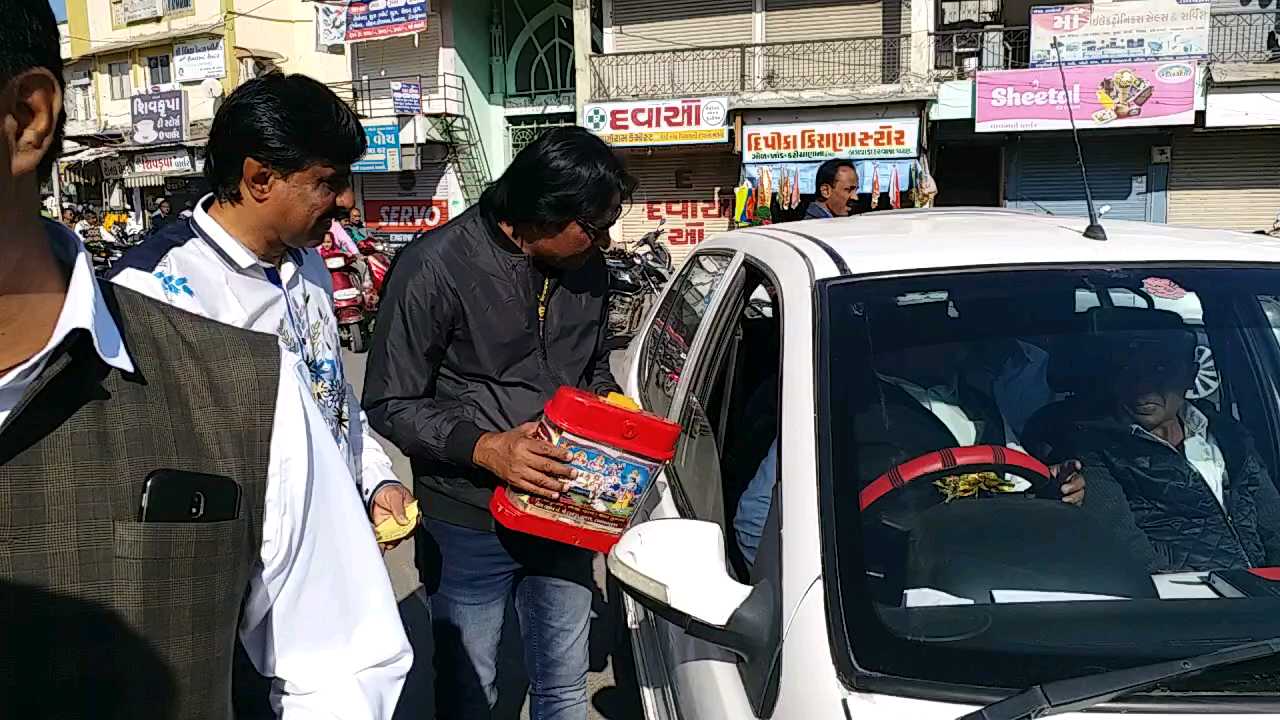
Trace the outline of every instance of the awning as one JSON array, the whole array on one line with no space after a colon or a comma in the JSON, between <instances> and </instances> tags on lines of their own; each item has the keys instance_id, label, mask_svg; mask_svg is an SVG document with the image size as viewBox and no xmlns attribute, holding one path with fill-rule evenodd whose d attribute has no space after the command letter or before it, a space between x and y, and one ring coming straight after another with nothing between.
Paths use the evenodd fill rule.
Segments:
<instances>
[{"instance_id":1,"label":"awning","mask_svg":"<svg viewBox=\"0 0 1280 720\"><path fill-rule=\"evenodd\" d=\"M123 177L124 185L131 188L140 187L162 187L164 184L164 176L157 174L128 174Z\"/></svg>"},{"instance_id":2,"label":"awning","mask_svg":"<svg viewBox=\"0 0 1280 720\"><path fill-rule=\"evenodd\" d=\"M1210 66L1210 75L1213 83L1218 85L1229 84L1267 84L1280 82L1280 64L1238 63L1215 63Z\"/></svg>"},{"instance_id":3,"label":"awning","mask_svg":"<svg viewBox=\"0 0 1280 720\"><path fill-rule=\"evenodd\" d=\"M113 148L95 147L93 148L85 148L59 158L59 162L64 164L77 163L86 163L106 157L116 156L119 153Z\"/></svg>"},{"instance_id":4,"label":"awning","mask_svg":"<svg viewBox=\"0 0 1280 720\"><path fill-rule=\"evenodd\" d=\"M110 54L137 48L142 48L168 41L205 36L224 36L223 23L219 22L207 25L177 29L144 35L121 41L106 43L91 48L86 52L71 56L68 60L72 61L82 58Z\"/></svg>"},{"instance_id":5,"label":"awning","mask_svg":"<svg viewBox=\"0 0 1280 720\"><path fill-rule=\"evenodd\" d=\"M237 59L254 58L259 58L278 62L286 59L283 55L277 52L268 50L237 46L235 49L235 55Z\"/></svg>"}]
</instances>

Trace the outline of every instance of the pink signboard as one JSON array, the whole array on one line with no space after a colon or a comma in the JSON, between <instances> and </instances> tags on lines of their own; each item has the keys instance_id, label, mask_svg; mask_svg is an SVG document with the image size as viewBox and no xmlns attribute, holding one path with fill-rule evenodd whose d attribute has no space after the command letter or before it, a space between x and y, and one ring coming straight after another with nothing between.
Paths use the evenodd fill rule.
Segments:
<instances>
[{"instance_id":1,"label":"pink signboard","mask_svg":"<svg viewBox=\"0 0 1280 720\"><path fill-rule=\"evenodd\" d=\"M1011 132L1070 129L1069 107L1079 129L1097 129L1168 125L1191 125L1195 119L1196 65L1193 61L1073 66L1065 67L1065 85L1057 67L1018 70L979 72L976 83L975 128L976 132Z\"/></svg>"}]
</instances>

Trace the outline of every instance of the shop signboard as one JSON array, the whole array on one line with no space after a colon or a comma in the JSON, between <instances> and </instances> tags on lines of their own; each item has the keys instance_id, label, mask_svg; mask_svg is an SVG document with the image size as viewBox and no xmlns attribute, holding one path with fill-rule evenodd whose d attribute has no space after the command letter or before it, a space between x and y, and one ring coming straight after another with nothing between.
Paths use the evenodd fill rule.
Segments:
<instances>
[{"instance_id":1,"label":"shop signboard","mask_svg":"<svg viewBox=\"0 0 1280 720\"><path fill-rule=\"evenodd\" d=\"M393 120L388 122L370 123L364 125L368 149L364 156L351 167L352 172L389 172L401 170L400 152L399 123Z\"/></svg>"},{"instance_id":2,"label":"shop signboard","mask_svg":"<svg viewBox=\"0 0 1280 720\"><path fill-rule=\"evenodd\" d=\"M130 23L162 17L164 11L163 0L123 0L121 4L122 20L126 23Z\"/></svg>"},{"instance_id":3,"label":"shop signboard","mask_svg":"<svg viewBox=\"0 0 1280 720\"><path fill-rule=\"evenodd\" d=\"M414 233L439 227L449 220L448 200L443 198L406 198L402 199L365 199L364 204L364 216L367 226L373 230L389 233Z\"/></svg>"},{"instance_id":4,"label":"shop signboard","mask_svg":"<svg viewBox=\"0 0 1280 720\"><path fill-rule=\"evenodd\" d=\"M976 81L975 132L1015 132L1070 129L1072 118L1079 129L1125 128L1144 126L1191 125L1195 120L1195 89L1196 65L1194 61L1075 66L1064 68L1065 84L1058 68L979 72Z\"/></svg>"},{"instance_id":5,"label":"shop signboard","mask_svg":"<svg viewBox=\"0 0 1280 720\"><path fill-rule=\"evenodd\" d=\"M116 155L101 157L100 166L102 174L104 179L117 179L123 177L129 170L130 163L128 159L122 156Z\"/></svg>"},{"instance_id":6,"label":"shop signboard","mask_svg":"<svg viewBox=\"0 0 1280 720\"><path fill-rule=\"evenodd\" d=\"M411 82L391 81L390 85L394 111L398 114L417 114L422 112L422 105L421 84L417 82Z\"/></svg>"},{"instance_id":7,"label":"shop signboard","mask_svg":"<svg viewBox=\"0 0 1280 720\"><path fill-rule=\"evenodd\" d=\"M176 82L190 82L213 78L218 79L225 77L224 41L222 37L217 37L179 43L175 43L173 57L173 77Z\"/></svg>"},{"instance_id":8,"label":"shop signboard","mask_svg":"<svg viewBox=\"0 0 1280 720\"><path fill-rule=\"evenodd\" d=\"M133 159L133 168L134 174L142 174L163 175L193 172L194 169L189 152L184 148L140 154Z\"/></svg>"},{"instance_id":9,"label":"shop signboard","mask_svg":"<svg viewBox=\"0 0 1280 720\"><path fill-rule=\"evenodd\" d=\"M872 159L911 158L918 155L919 117L861 120L751 125L744 127L742 149L744 163L773 163L818 162L834 158L857 160Z\"/></svg>"},{"instance_id":10,"label":"shop signboard","mask_svg":"<svg viewBox=\"0 0 1280 720\"><path fill-rule=\"evenodd\" d=\"M1031 8L1030 66L1035 67L1057 66L1058 58L1053 42L1057 37L1063 65L1112 63L1205 58L1209 50L1211 0L1126 0L1091 4L1040 6Z\"/></svg>"},{"instance_id":11,"label":"shop signboard","mask_svg":"<svg viewBox=\"0 0 1280 720\"><path fill-rule=\"evenodd\" d=\"M656 226L661 221L665 222L666 231L664 241L671 246L695 245L706 239L709 225L712 233L723 231L728 227L728 220L732 215L732 198L726 195L717 200L700 200L649 201L644 204L645 219Z\"/></svg>"},{"instance_id":12,"label":"shop signboard","mask_svg":"<svg viewBox=\"0 0 1280 720\"><path fill-rule=\"evenodd\" d=\"M371 40L420 32L425 30L429 9L427 0L352 0L347 4L345 40L351 42Z\"/></svg>"},{"instance_id":13,"label":"shop signboard","mask_svg":"<svg viewBox=\"0 0 1280 720\"><path fill-rule=\"evenodd\" d=\"M315 4L317 39L317 46L323 48L338 46L345 42L347 23L347 14L345 5L334 5L317 2Z\"/></svg>"},{"instance_id":14,"label":"shop signboard","mask_svg":"<svg viewBox=\"0 0 1280 720\"><path fill-rule=\"evenodd\" d=\"M1280 126L1280 87L1271 86L1218 87L1209 91L1206 98L1205 119L1205 127L1239 127Z\"/></svg>"},{"instance_id":15,"label":"shop signboard","mask_svg":"<svg viewBox=\"0 0 1280 720\"><path fill-rule=\"evenodd\" d=\"M728 141L728 98L718 97L625 102L593 103L585 105L583 111L583 125L612 145L620 147L637 146L721 143Z\"/></svg>"},{"instance_id":16,"label":"shop signboard","mask_svg":"<svg viewBox=\"0 0 1280 720\"><path fill-rule=\"evenodd\" d=\"M166 91L135 95L131 99L132 140L135 144L144 145L161 144L183 142L186 138L186 104L184 91L178 90Z\"/></svg>"}]
</instances>

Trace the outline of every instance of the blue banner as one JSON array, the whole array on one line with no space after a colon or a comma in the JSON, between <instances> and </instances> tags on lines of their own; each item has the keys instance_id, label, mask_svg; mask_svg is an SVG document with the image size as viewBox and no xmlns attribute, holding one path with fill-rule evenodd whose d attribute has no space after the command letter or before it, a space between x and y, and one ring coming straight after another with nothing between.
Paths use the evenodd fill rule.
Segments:
<instances>
[{"instance_id":1,"label":"blue banner","mask_svg":"<svg viewBox=\"0 0 1280 720\"><path fill-rule=\"evenodd\" d=\"M401 170L400 153L399 124L395 121L364 125L368 148L364 156L351 167L352 172L392 172Z\"/></svg>"},{"instance_id":2,"label":"blue banner","mask_svg":"<svg viewBox=\"0 0 1280 720\"><path fill-rule=\"evenodd\" d=\"M422 105L421 84L417 82L409 82L391 81L390 86L392 94L394 112L398 114L417 114L422 112Z\"/></svg>"}]
</instances>

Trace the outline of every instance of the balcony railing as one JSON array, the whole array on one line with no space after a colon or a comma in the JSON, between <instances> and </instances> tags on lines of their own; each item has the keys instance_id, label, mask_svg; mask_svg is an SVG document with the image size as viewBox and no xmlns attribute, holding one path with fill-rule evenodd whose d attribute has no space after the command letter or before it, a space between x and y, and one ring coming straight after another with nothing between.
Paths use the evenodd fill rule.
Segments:
<instances>
[{"instance_id":1,"label":"balcony railing","mask_svg":"<svg viewBox=\"0 0 1280 720\"><path fill-rule=\"evenodd\" d=\"M932 35L935 78L941 80L971 78L978 70L994 70L1026 68L1029 62L1030 30L1025 27L940 31Z\"/></svg>"},{"instance_id":2,"label":"balcony railing","mask_svg":"<svg viewBox=\"0 0 1280 720\"><path fill-rule=\"evenodd\" d=\"M599 55L591 56L592 99L668 97L825 89L854 91L899 82L908 74L910 59L910 35L889 35L882 37L852 38L833 40L754 44Z\"/></svg>"},{"instance_id":3,"label":"balcony railing","mask_svg":"<svg viewBox=\"0 0 1280 720\"><path fill-rule=\"evenodd\" d=\"M1210 31L1210 61L1223 63L1280 63L1280 11L1249 11L1236 13L1216 13L1211 16Z\"/></svg>"},{"instance_id":4,"label":"balcony railing","mask_svg":"<svg viewBox=\"0 0 1280 720\"><path fill-rule=\"evenodd\" d=\"M368 77L350 81L332 83L328 86L344 100L362 117L384 117L400 114L463 115L465 110L465 90L462 77L449 73L441 73L432 75L420 75ZM420 89L420 101L417 105L418 112L410 114L395 108L392 83L415 83Z\"/></svg>"}]
</instances>

